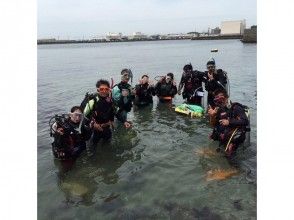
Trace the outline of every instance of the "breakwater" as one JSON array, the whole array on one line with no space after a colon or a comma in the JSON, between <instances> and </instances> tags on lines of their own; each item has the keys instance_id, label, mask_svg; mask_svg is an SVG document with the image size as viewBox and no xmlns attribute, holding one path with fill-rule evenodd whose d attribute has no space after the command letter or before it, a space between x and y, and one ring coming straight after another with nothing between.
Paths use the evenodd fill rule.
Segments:
<instances>
[{"instance_id":1,"label":"breakwater","mask_svg":"<svg viewBox=\"0 0 294 220\"><path fill-rule=\"evenodd\" d=\"M39 45L44 44L69 44L90 43L106 43L125 42L146 41L157 41L178 40L213 40L238 39L242 39L242 35L209 35L205 36L201 36L181 37L159 38L155 38L133 39L113 39L109 40L103 39L94 39L88 40L90 39L84 40L63 40L49 39L37 40L37 44Z\"/></svg>"},{"instance_id":2,"label":"breakwater","mask_svg":"<svg viewBox=\"0 0 294 220\"><path fill-rule=\"evenodd\" d=\"M191 40L218 40L233 39L241 39L242 37L242 35L209 35L207 36L196 36L191 38Z\"/></svg>"},{"instance_id":3,"label":"breakwater","mask_svg":"<svg viewBox=\"0 0 294 220\"><path fill-rule=\"evenodd\" d=\"M46 44L71 44L88 43L108 43L123 42L127 42L144 41L158 41L175 40L183 40L192 39L190 38L180 38L176 39L172 38L170 39L132 39L114 40L97 39L91 40L37 40L37 45Z\"/></svg>"},{"instance_id":4,"label":"breakwater","mask_svg":"<svg viewBox=\"0 0 294 220\"><path fill-rule=\"evenodd\" d=\"M257 26L253 26L249 29L245 29L244 31L243 38L240 40L244 43L257 43Z\"/></svg>"}]
</instances>

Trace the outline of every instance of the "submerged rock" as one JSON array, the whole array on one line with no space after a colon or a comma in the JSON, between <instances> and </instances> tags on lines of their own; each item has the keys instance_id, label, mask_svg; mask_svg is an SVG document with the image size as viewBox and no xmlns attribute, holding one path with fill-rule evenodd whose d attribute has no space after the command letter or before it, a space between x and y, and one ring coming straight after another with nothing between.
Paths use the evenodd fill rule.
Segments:
<instances>
[{"instance_id":1,"label":"submerged rock","mask_svg":"<svg viewBox=\"0 0 294 220\"><path fill-rule=\"evenodd\" d=\"M100 204L97 204L95 208L98 212L102 212L108 214L116 212L118 210L122 209L125 205L125 204L122 200L118 198L118 199L113 200L109 202L104 202Z\"/></svg>"},{"instance_id":2,"label":"submerged rock","mask_svg":"<svg viewBox=\"0 0 294 220\"><path fill-rule=\"evenodd\" d=\"M163 202L159 205L165 210L168 211L168 218L167 219L175 220L180 219L190 220L195 219L208 220L222 220L221 216L211 211L212 210L208 207L198 208L193 208L189 205L185 204L179 204L175 202L171 201L165 201L167 202Z\"/></svg>"},{"instance_id":3,"label":"submerged rock","mask_svg":"<svg viewBox=\"0 0 294 220\"><path fill-rule=\"evenodd\" d=\"M174 202L169 202L169 201L165 203L164 202L163 207L164 209L170 212L171 211L177 207L178 205L178 204Z\"/></svg>"},{"instance_id":4,"label":"submerged rock","mask_svg":"<svg viewBox=\"0 0 294 220\"><path fill-rule=\"evenodd\" d=\"M193 215L196 219L207 220L220 220L222 219L220 215L217 214L212 212L209 207L205 207L207 206L203 207L203 208L199 210L198 208L198 210L194 208L193 211Z\"/></svg>"},{"instance_id":5,"label":"submerged rock","mask_svg":"<svg viewBox=\"0 0 294 220\"><path fill-rule=\"evenodd\" d=\"M207 181L218 180L222 180L227 179L231 177L239 174L239 171L237 169L233 169L234 168L230 169L226 169L226 170L221 169L211 170L207 172L206 179Z\"/></svg>"},{"instance_id":6,"label":"submerged rock","mask_svg":"<svg viewBox=\"0 0 294 220\"><path fill-rule=\"evenodd\" d=\"M241 205L241 199L237 200L236 199L233 203L234 208L238 210L243 210L243 209Z\"/></svg>"},{"instance_id":7,"label":"submerged rock","mask_svg":"<svg viewBox=\"0 0 294 220\"><path fill-rule=\"evenodd\" d=\"M72 183L62 182L60 188L61 186L61 189L69 193L73 196L82 197L88 193L89 191L89 189L85 186L78 183Z\"/></svg>"},{"instance_id":8,"label":"submerged rock","mask_svg":"<svg viewBox=\"0 0 294 220\"><path fill-rule=\"evenodd\" d=\"M103 200L104 198L104 202L110 202L120 196L120 194L116 194L112 193L110 195L105 197L101 197Z\"/></svg>"},{"instance_id":9,"label":"submerged rock","mask_svg":"<svg viewBox=\"0 0 294 220\"><path fill-rule=\"evenodd\" d=\"M131 209L126 208L122 208L118 210L114 219L127 220L146 219L161 219L162 217L159 213L153 212L155 211L148 207L139 206Z\"/></svg>"},{"instance_id":10,"label":"submerged rock","mask_svg":"<svg viewBox=\"0 0 294 220\"><path fill-rule=\"evenodd\" d=\"M215 149L207 148L203 148L195 150L195 154L199 156L209 157L213 157L218 155L218 153Z\"/></svg>"}]
</instances>

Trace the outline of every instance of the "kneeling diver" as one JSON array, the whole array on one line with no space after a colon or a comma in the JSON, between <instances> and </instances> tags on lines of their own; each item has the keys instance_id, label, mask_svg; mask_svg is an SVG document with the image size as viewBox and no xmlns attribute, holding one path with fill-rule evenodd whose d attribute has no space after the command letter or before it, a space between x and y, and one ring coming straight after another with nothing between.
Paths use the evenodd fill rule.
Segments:
<instances>
[{"instance_id":1,"label":"kneeling diver","mask_svg":"<svg viewBox=\"0 0 294 220\"><path fill-rule=\"evenodd\" d=\"M246 137L245 133L248 131L249 121L245 111L246 106L239 103L233 103L228 100L228 93L223 89L215 91L214 103L216 107L214 108L211 107L207 110L214 127L210 138L214 140L219 141L220 145L225 146L225 151L228 157L232 155L232 154L237 148L240 144L244 142Z\"/></svg>"}]
</instances>

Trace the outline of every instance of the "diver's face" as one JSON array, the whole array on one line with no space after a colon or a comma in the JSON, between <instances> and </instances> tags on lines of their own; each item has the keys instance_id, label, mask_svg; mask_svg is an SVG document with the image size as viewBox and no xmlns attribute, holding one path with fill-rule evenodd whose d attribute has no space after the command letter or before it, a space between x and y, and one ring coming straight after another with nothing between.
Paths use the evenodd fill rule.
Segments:
<instances>
[{"instance_id":1,"label":"diver's face","mask_svg":"<svg viewBox=\"0 0 294 220\"><path fill-rule=\"evenodd\" d=\"M121 77L121 81L127 83L130 79L130 77L128 73L124 73Z\"/></svg>"},{"instance_id":2,"label":"diver's face","mask_svg":"<svg viewBox=\"0 0 294 220\"><path fill-rule=\"evenodd\" d=\"M214 98L214 102L217 106L222 107L226 106L228 102L228 98L225 97L223 93L221 93L217 94Z\"/></svg>"},{"instance_id":3,"label":"diver's face","mask_svg":"<svg viewBox=\"0 0 294 220\"><path fill-rule=\"evenodd\" d=\"M192 70L189 69L185 71L186 74L189 78L192 74Z\"/></svg>"},{"instance_id":4,"label":"diver's face","mask_svg":"<svg viewBox=\"0 0 294 220\"><path fill-rule=\"evenodd\" d=\"M149 79L149 78L145 76L145 77L142 78L142 84L144 84L148 83Z\"/></svg>"},{"instance_id":5,"label":"diver's face","mask_svg":"<svg viewBox=\"0 0 294 220\"><path fill-rule=\"evenodd\" d=\"M215 65L207 65L207 70L210 72L214 72L215 70Z\"/></svg>"},{"instance_id":6,"label":"diver's face","mask_svg":"<svg viewBox=\"0 0 294 220\"><path fill-rule=\"evenodd\" d=\"M110 87L109 89L108 85L103 85L103 84L98 87L100 88L97 88L97 93L98 91L99 96L104 97L108 97L110 92Z\"/></svg>"},{"instance_id":7,"label":"diver's face","mask_svg":"<svg viewBox=\"0 0 294 220\"><path fill-rule=\"evenodd\" d=\"M172 80L170 76L166 76L166 83L172 82L170 81Z\"/></svg>"},{"instance_id":8,"label":"diver's face","mask_svg":"<svg viewBox=\"0 0 294 220\"><path fill-rule=\"evenodd\" d=\"M74 112L70 113L70 120L75 123L79 123L81 121L82 113L79 109L75 110Z\"/></svg>"},{"instance_id":9,"label":"diver's face","mask_svg":"<svg viewBox=\"0 0 294 220\"><path fill-rule=\"evenodd\" d=\"M122 89L122 93L121 93L123 97L127 97L129 94L129 90L127 89Z\"/></svg>"}]
</instances>

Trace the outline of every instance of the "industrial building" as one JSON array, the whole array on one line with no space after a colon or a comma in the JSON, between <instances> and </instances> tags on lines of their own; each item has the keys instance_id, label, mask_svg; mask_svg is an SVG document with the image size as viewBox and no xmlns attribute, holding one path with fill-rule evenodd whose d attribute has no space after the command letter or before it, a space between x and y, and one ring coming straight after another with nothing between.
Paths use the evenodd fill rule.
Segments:
<instances>
[{"instance_id":1,"label":"industrial building","mask_svg":"<svg viewBox=\"0 0 294 220\"><path fill-rule=\"evenodd\" d=\"M221 33L221 29L219 27L215 27L217 28L211 29L210 34L213 35L219 35Z\"/></svg>"},{"instance_id":2,"label":"industrial building","mask_svg":"<svg viewBox=\"0 0 294 220\"><path fill-rule=\"evenodd\" d=\"M246 20L244 19L245 20L231 21L225 21L221 22L221 35L243 35L244 31L244 30L246 27Z\"/></svg>"},{"instance_id":3,"label":"industrial building","mask_svg":"<svg viewBox=\"0 0 294 220\"><path fill-rule=\"evenodd\" d=\"M130 36L128 36L128 39L131 40L141 40L148 39L148 36L147 35L140 32L132 32L134 33Z\"/></svg>"},{"instance_id":4,"label":"industrial building","mask_svg":"<svg viewBox=\"0 0 294 220\"><path fill-rule=\"evenodd\" d=\"M121 41L123 37L122 33L110 33L110 32L106 34L106 40L111 41Z\"/></svg>"}]
</instances>

